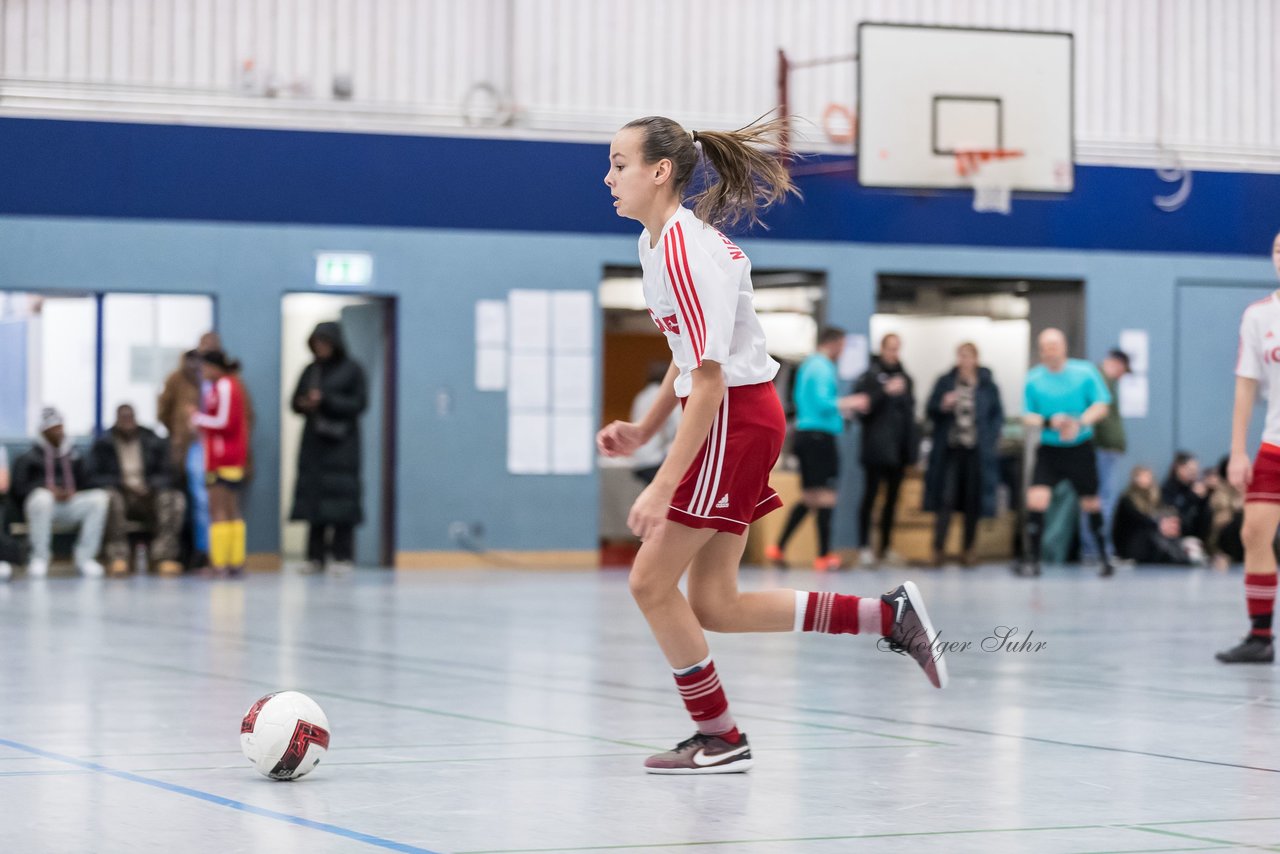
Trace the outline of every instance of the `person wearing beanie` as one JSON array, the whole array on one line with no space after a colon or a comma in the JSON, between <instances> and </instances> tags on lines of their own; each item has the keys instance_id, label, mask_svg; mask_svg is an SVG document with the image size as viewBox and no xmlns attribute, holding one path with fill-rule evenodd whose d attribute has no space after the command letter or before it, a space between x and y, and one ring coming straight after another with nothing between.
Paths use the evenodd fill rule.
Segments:
<instances>
[{"instance_id":1,"label":"person wearing beanie","mask_svg":"<svg viewBox=\"0 0 1280 854\"><path fill-rule=\"evenodd\" d=\"M66 436L62 414L52 406L42 409L37 438L33 447L15 460L12 474L14 498L24 511L29 529L31 554L27 567L28 576L38 578L48 575L54 526L75 526L78 532L73 557L76 568L86 577L102 576L104 570L96 558L101 547L109 506L109 496L104 490L91 488L84 460Z\"/></svg>"}]
</instances>

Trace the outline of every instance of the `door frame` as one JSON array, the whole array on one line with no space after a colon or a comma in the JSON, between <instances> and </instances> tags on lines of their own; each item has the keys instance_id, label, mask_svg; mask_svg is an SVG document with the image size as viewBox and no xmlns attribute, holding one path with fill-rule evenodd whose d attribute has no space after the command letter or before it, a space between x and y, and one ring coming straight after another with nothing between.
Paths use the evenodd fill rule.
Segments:
<instances>
[{"instance_id":1,"label":"door frame","mask_svg":"<svg viewBox=\"0 0 1280 854\"><path fill-rule=\"evenodd\" d=\"M397 438L398 396L398 337L399 295L388 291L355 289L318 290L314 289L289 289L281 293L279 326L283 329L284 317L283 307L287 296L298 295L365 298L383 307L383 379L384 403L380 444L381 491L377 498L381 505L378 554L380 567L394 569L397 550L396 502ZM279 379L283 390L284 377Z\"/></svg>"}]
</instances>

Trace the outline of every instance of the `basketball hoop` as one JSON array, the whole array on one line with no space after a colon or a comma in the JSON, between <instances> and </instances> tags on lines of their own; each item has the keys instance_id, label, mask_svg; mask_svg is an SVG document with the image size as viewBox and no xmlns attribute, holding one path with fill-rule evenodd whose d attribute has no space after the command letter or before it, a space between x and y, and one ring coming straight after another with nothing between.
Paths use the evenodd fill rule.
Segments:
<instances>
[{"instance_id":1,"label":"basketball hoop","mask_svg":"<svg viewBox=\"0 0 1280 854\"><path fill-rule=\"evenodd\" d=\"M979 212L994 212L1008 215L1011 211L1011 197L1014 175L1007 162L1024 156L1022 150L998 149L975 150L954 151L957 175L968 182L974 189L973 210Z\"/></svg>"}]
</instances>

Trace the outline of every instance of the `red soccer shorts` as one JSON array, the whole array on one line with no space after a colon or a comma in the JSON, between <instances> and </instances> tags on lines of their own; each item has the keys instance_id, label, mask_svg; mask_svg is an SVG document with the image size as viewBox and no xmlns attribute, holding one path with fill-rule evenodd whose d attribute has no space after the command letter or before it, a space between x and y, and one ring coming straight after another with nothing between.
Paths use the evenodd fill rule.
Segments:
<instances>
[{"instance_id":1,"label":"red soccer shorts","mask_svg":"<svg viewBox=\"0 0 1280 854\"><path fill-rule=\"evenodd\" d=\"M782 506L782 501L769 484L769 476L780 454L785 434L785 417L773 383L766 383L728 388L706 441L674 493L667 519L692 528L712 528L722 532L744 534L751 522Z\"/></svg>"},{"instance_id":2,"label":"red soccer shorts","mask_svg":"<svg viewBox=\"0 0 1280 854\"><path fill-rule=\"evenodd\" d=\"M1247 488L1245 502L1280 503L1280 447L1263 442L1254 463L1252 479Z\"/></svg>"}]
</instances>

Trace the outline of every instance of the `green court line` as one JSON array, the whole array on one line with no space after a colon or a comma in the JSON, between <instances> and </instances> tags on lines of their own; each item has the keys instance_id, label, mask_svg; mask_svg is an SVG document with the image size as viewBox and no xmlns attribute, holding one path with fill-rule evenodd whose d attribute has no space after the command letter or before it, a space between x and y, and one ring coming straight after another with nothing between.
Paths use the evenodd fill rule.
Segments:
<instances>
[{"instance_id":1,"label":"green court line","mask_svg":"<svg viewBox=\"0 0 1280 854\"><path fill-rule=\"evenodd\" d=\"M963 835L1031 833L1077 830L1148 830L1148 826L1139 824L1089 824L1079 825L950 830L775 838L737 839L659 843L641 843L570 847L503 849L487 849L460 851L454 854L547 854L557 852L652 849L790 843L849 841L900 838L926 838ZM1196 841L1215 843L1207 847L1187 848L1129 849L1134 852L1180 851L1195 850L1220 850L1225 847L1242 847L1256 850L1277 851L1280 847L1266 847L1215 839L1197 837L1165 831L1150 830L1150 832ZM1127 850L1108 852L1082 852L1082 854L1128 854ZM1238 821L1272 821L1280 819L1255 818ZM1188 819L1185 823L1200 823ZM1224 819L1212 821L1232 821Z\"/></svg>"},{"instance_id":2,"label":"green court line","mask_svg":"<svg viewBox=\"0 0 1280 854\"><path fill-rule=\"evenodd\" d=\"M337 692L308 687L307 693L319 697L328 697L358 704L364 704L442 717L577 738L655 751L667 749L658 746L567 731L437 709L344 694ZM103 655L98 657L115 662L202 678L209 678L273 688L274 683L237 676L195 670L174 666Z\"/></svg>"},{"instance_id":3,"label":"green court line","mask_svg":"<svg viewBox=\"0 0 1280 854\"><path fill-rule=\"evenodd\" d=\"M821 729L836 732L867 735L924 746L951 746L947 742L878 732L857 727L739 713L735 716L742 721L752 720ZM308 689L308 693L330 696L354 702L363 702L445 716L452 716L474 721L493 723L561 735L575 735L565 731L501 721L424 708L344 695L319 689ZM137 666L159 668L194 676L204 676L269 686L266 682L221 674L203 672L174 666L101 655L104 660L119 661ZM620 702L671 709L673 701L648 700L589 691L571 691L536 686L527 687ZM609 739L597 736L580 735L576 737L595 739L628 746L638 746L657 751L668 748L617 739ZM437 674L423 668L406 668L401 665L395 666L402 669L415 670L421 674L454 676L454 674ZM475 679L499 685L516 684L508 679ZM332 661L334 656L326 655L325 660ZM353 666L359 666L359 662L348 662Z\"/></svg>"},{"instance_id":4,"label":"green court line","mask_svg":"<svg viewBox=\"0 0 1280 854\"><path fill-rule=\"evenodd\" d=\"M912 838L999 833L1035 832L1098 829L1107 825L1069 825L1021 828L970 829L946 831L900 832L873 834L836 835L745 839L735 839L682 842L627 844L572 847L505 849L484 849L453 852L455 854L545 854L553 852L620 850L654 848L670 848L789 843L843 841L900 838Z\"/></svg>"},{"instance_id":5,"label":"green court line","mask_svg":"<svg viewBox=\"0 0 1280 854\"><path fill-rule=\"evenodd\" d=\"M1163 854L1167 852L1203 851L1212 850L1221 850L1235 848L1235 845L1213 845L1209 846L1203 846L1168 848L1119 849L1103 851L1073 852L1073 854Z\"/></svg>"},{"instance_id":6,"label":"green court line","mask_svg":"<svg viewBox=\"0 0 1280 854\"><path fill-rule=\"evenodd\" d=\"M325 761L325 767L351 767L374 766L383 767L405 765L485 762L545 761L593 758L639 757L645 754L636 752L552 755L446 757L415 759L401 759L370 761ZM886 745L856 745L811 747L770 747L770 753L818 750L828 751L849 750L912 749L907 745L890 744ZM242 762L229 765L138 768L124 768L131 773L206 772L241 768ZM84 770L36 770L0 772L0 777L90 774L95 772Z\"/></svg>"},{"instance_id":7,"label":"green court line","mask_svg":"<svg viewBox=\"0 0 1280 854\"><path fill-rule=\"evenodd\" d=\"M1240 848L1263 851L1280 851L1280 845L1264 845L1220 839L1176 832L1148 826L1135 825L1128 828L1136 831L1200 842L1206 842L1231 845Z\"/></svg>"},{"instance_id":8,"label":"green court line","mask_svg":"<svg viewBox=\"0 0 1280 854\"><path fill-rule=\"evenodd\" d=\"M118 622L140 627L158 628L201 636L218 636L246 645L255 643L294 651L333 662L335 656L355 659L358 665L361 658L392 659L381 665L419 674L506 686L515 685L529 689L611 700L618 702L671 708L670 700L649 700L581 689L551 688L544 684L546 680L563 680L569 677L545 673L538 675L544 682L521 682L512 676L484 677L471 672L457 673L434 670L417 662L437 660L388 652L343 648L329 648L324 645L288 643L247 635L238 635L214 630L203 632L190 627L179 627L168 624L112 617L99 617L104 622ZM862 734L931 746L951 746L947 742L893 734L859 728L755 715L738 714L744 720L754 720ZM605 682L629 690L652 693L660 690ZM782 704L757 704L776 707ZM510 671L498 670L502 674Z\"/></svg>"},{"instance_id":9,"label":"green court line","mask_svg":"<svg viewBox=\"0 0 1280 854\"><path fill-rule=\"evenodd\" d=\"M898 725L907 725L952 731L992 737L1008 738L1063 747L1079 748L1119 753L1241 769L1280 773L1280 769L1243 765L1235 763L1125 748L1072 742L1033 736L1003 733L988 730L935 723L921 723L880 716L826 709L817 709L800 706L783 706L789 710L815 714L838 716L880 721ZM801 722L803 726L826 727L838 731L859 732L865 734L883 735L890 738L906 739L910 737L892 736L851 728L845 728L827 724ZM737 698L737 706L740 710L743 704L752 704L775 707L781 704ZM608 699L614 699L624 702L646 702L636 698L618 698L607 695L593 695ZM774 719L759 716L755 719L773 722L782 722L795 725L795 721ZM632 743L591 736L582 737L636 746ZM562 734L567 734L562 731L540 728L533 728L540 731ZM378 653L377 656L396 658L395 654ZM487 721L512 726L524 726L507 722ZM179 668L172 668L180 672L187 672L194 675L195 671L184 671ZM330 696L337 696L343 699L354 699L330 693ZM116 618L103 617L103 621L111 621ZM131 621L137 624L147 625L142 621ZM288 646L276 642L276 646ZM439 712L446 716L452 713ZM508 684L508 680L502 680L503 684ZM647 745L651 749L661 749ZM485 720L462 717L472 720ZM745 719L747 715L738 714ZM418 711L425 711L421 709L412 709ZM165 627L163 623L157 626ZM370 700L366 702L379 703ZM347 651L348 657L352 653Z\"/></svg>"}]
</instances>

